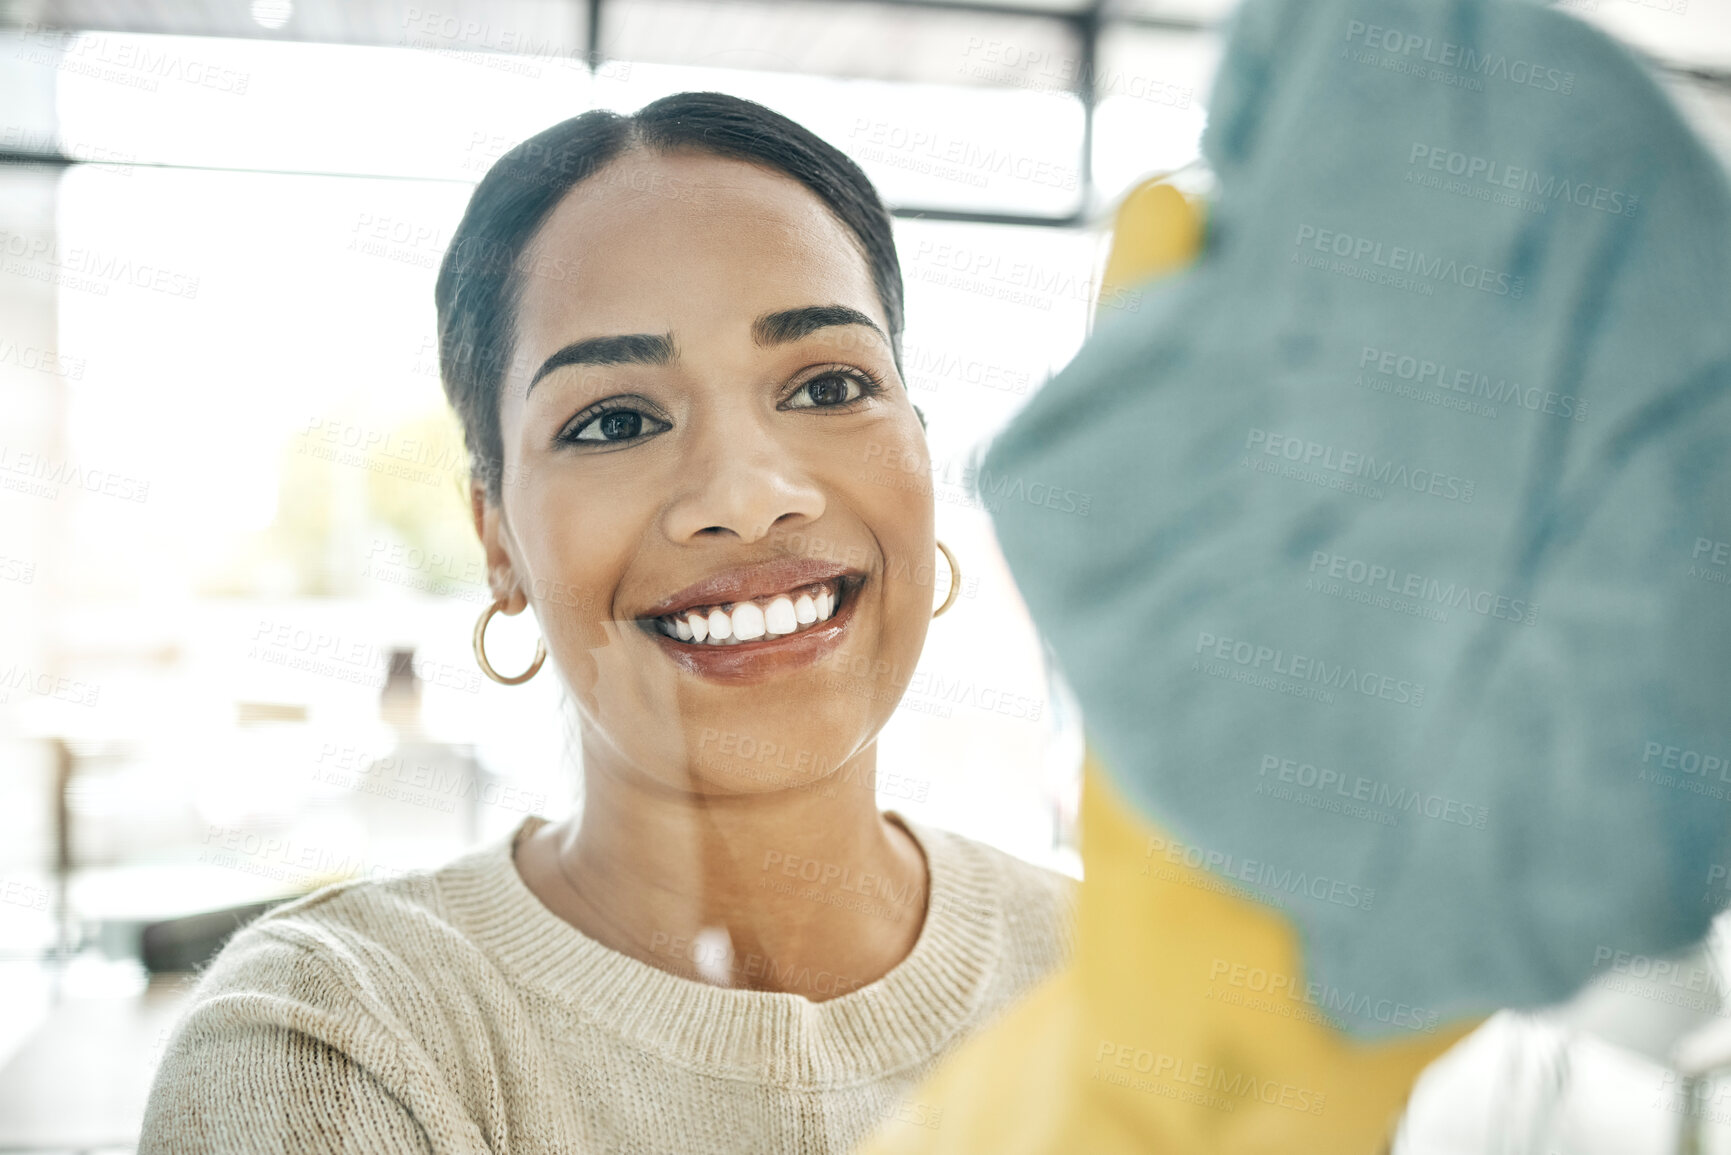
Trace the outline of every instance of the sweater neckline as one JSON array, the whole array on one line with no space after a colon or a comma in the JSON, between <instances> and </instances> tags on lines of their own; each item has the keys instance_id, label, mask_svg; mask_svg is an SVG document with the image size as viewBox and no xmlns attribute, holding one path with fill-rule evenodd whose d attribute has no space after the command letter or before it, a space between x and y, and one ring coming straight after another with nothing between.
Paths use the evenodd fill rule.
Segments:
<instances>
[{"instance_id":1,"label":"sweater neckline","mask_svg":"<svg viewBox=\"0 0 1731 1155\"><path fill-rule=\"evenodd\" d=\"M984 864L957 835L910 821L895 811L886 811L920 846L928 866L927 908L920 932L909 954L875 982L817 1003L799 994L719 987L671 974L593 940L544 906L518 874L512 851L521 840L551 820L528 814L508 835L463 856L438 871L440 886L455 918L504 971L588 1021L665 1062L717 1077L805 1088L846 1086L922 1064L944 1049L975 1018L1001 953L1004 915Z\"/></svg>"}]
</instances>

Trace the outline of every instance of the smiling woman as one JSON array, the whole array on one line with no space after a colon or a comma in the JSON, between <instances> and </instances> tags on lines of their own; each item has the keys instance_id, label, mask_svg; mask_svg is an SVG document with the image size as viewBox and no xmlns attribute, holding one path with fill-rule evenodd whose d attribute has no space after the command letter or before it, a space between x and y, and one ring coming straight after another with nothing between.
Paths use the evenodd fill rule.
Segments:
<instances>
[{"instance_id":1,"label":"smiling woman","mask_svg":"<svg viewBox=\"0 0 1731 1155\"><path fill-rule=\"evenodd\" d=\"M900 371L901 277L888 213L858 166L805 129L757 104L716 93L683 93L626 116L594 111L556 125L503 156L477 188L442 265L436 292L444 386L464 425L472 464L471 506L494 597L474 637L483 670L511 685L539 671L496 672L485 657L486 621L531 609L580 722L585 805L563 823L531 814L506 838L406 880L343 883L274 910L239 933L204 975L156 1076L142 1151L843 1152L887 1120L936 1127L938 1117L906 1096L937 1060L1063 961L1070 935L1071 883L992 848L876 809L877 738L912 678L934 611L933 493L883 461L927 463L923 419L909 400Z\"/></svg>"}]
</instances>

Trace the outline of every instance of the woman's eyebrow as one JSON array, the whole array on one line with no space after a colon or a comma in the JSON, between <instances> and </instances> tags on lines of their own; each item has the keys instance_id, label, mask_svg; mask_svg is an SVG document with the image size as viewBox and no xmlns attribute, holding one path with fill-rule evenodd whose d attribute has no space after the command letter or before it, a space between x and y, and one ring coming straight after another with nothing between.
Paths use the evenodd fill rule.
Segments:
<instances>
[{"instance_id":1,"label":"woman's eyebrow","mask_svg":"<svg viewBox=\"0 0 1731 1155\"><path fill-rule=\"evenodd\" d=\"M614 335L586 338L564 346L546 359L535 373L526 392L553 370L576 364L604 365L632 363L666 365L677 356L671 333ZM755 343L763 347L794 342L826 327L862 324L875 332L887 346L891 343L880 327L867 315L850 307L838 305L811 305L762 314L753 321L751 331Z\"/></svg>"},{"instance_id":2,"label":"woman's eyebrow","mask_svg":"<svg viewBox=\"0 0 1731 1155\"><path fill-rule=\"evenodd\" d=\"M674 360L676 355L671 333L665 334L634 334L591 337L566 345L547 358L536 372L525 392L531 390L538 381L556 369L576 364L613 364L636 363L664 365Z\"/></svg>"},{"instance_id":3,"label":"woman's eyebrow","mask_svg":"<svg viewBox=\"0 0 1731 1155\"><path fill-rule=\"evenodd\" d=\"M822 328L845 325L865 325L878 334L886 346L890 345L888 337L869 316L853 308L839 305L811 305L760 315L752 324L752 337L759 346L770 346L798 340Z\"/></svg>"}]
</instances>

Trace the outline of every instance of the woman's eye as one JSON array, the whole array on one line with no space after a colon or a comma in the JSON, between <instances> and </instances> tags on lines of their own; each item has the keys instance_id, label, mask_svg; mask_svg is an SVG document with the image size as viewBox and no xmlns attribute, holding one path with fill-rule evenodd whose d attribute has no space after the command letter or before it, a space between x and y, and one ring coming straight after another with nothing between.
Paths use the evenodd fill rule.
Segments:
<instances>
[{"instance_id":1,"label":"woman's eye","mask_svg":"<svg viewBox=\"0 0 1731 1155\"><path fill-rule=\"evenodd\" d=\"M591 417L563 436L563 440L574 442L625 442L666 428L666 424L633 409L620 408L606 411Z\"/></svg>"},{"instance_id":2,"label":"woman's eye","mask_svg":"<svg viewBox=\"0 0 1731 1155\"><path fill-rule=\"evenodd\" d=\"M840 373L828 373L807 382L798 389L788 405L795 408L834 407L844 406L875 391L864 380L850 374ZM801 404L796 400L802 396L810 398L809 403Z\"/></svg>"}]
</instances>

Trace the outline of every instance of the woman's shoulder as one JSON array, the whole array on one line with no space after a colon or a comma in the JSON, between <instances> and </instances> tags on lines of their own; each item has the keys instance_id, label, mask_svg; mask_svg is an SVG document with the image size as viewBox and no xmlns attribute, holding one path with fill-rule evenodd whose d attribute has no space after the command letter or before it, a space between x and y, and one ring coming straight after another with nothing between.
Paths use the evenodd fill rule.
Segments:
<instances>
[{"instance_id":1,"label":"woman's shoulder","mask_svg":"<svg viewBox=\"0 0 1731 1155\"><path fill-rule=\"evenodd\" d=\"M395 985L424 992L441 972L441 966L477 948L453 892L486 876L510 857L492 842L460 854L442 865L401 871L386 877L359 878L336 882L277 905L240 928L200 972L192 995L195 1002L218 994L251 993L286 995L298 1000L335 999L345 991L366 990L382 996L378 1009L383 1010Z\"/></svg>"},{"instance_id":2,"label":"woman's shoulder","mask_svg":"<svg viewBox=\"0 0 1731 1155\"><path fill-rule=\"evenodd\" d=\"M264 956L285 951L309 951L332 959L359 962L370 948L404 944L443 919L434 870L416 870L392 878L353 879L332 883L273 907L235 932L211 966L231 955Z\"/></svg>"},{"instance_id":3,"label":"woman's shoulder","mask_svg":"<svg viewBox=\"0 0 1731 1155\"><path fill-rule=\"evenodd\" d=\"M478 1149L480 1137L469 1117L498 1072L485 1031L472 1030L455 1011L511 998L512 988L501 981L464 925L457 886L465 874L485 876L489 847L439 866L383 877L336 882L277 906L240 928L199 972L173 1029L153 1084L140 1151L235 1152L298 1149L306 1133L323 1128L391 1150ZM450 1149L428 1136L458 1136Z\"/></svg>"}]
</instances>

